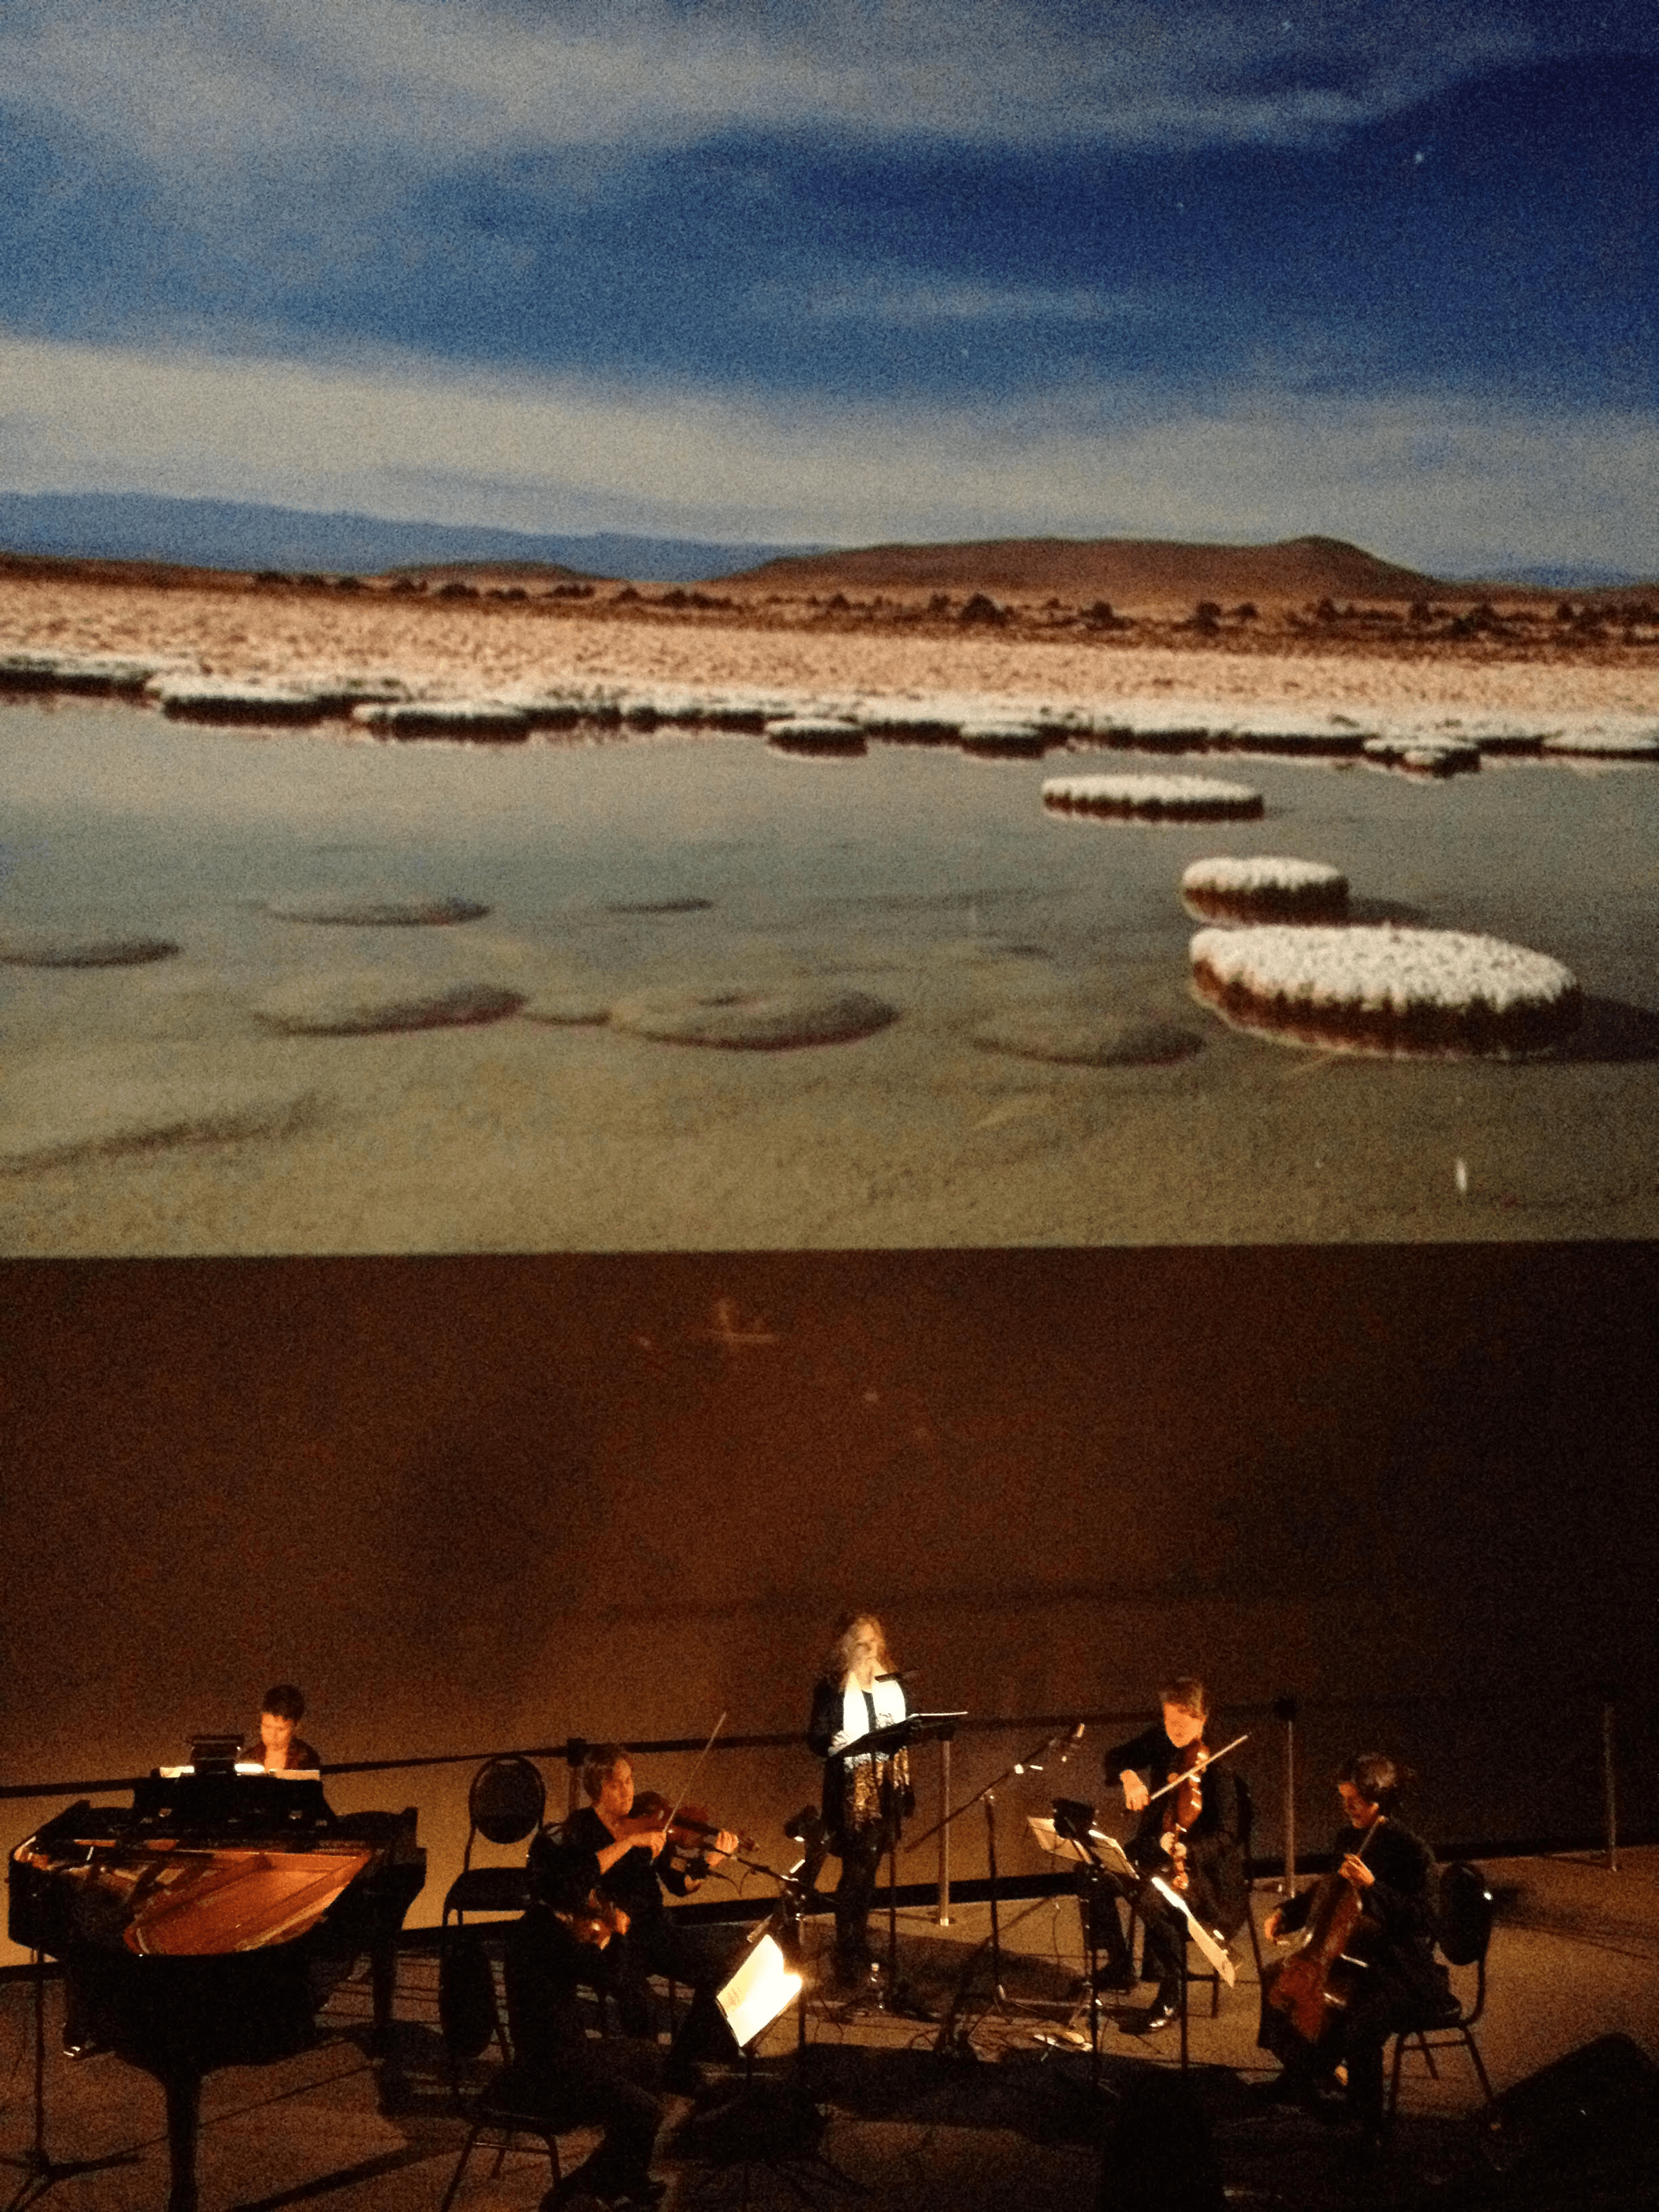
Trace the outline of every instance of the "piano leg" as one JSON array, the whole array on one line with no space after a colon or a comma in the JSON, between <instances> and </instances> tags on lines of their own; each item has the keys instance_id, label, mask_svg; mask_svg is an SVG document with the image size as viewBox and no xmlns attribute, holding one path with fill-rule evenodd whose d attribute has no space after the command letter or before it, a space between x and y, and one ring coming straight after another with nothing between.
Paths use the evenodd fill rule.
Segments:
<instances>
[{"instance_id":1,"label":"piano leg","mask_svg":"<svg viewBox=\"0 0 1659 2212\"><path fill-rule=\"evenodd\" d=\"M396 1931L376 1938L372 1943L369 1953L373 2014L373 2047L377 2054L386 2054L392 2045L398 1963Z\"/></svg>"},{"instance_id":2,"label":"piano leg","mask_svg":"<svg viewBox=\"0 0 1659 2212\"><path fill-rule=\"evenodd\" d=\"M198 2201L196 2169L202 2075L194 2069L170 2069L164 2077L171 2181L167 2212L198 2212Z\"/></svg>"}]
</instances>

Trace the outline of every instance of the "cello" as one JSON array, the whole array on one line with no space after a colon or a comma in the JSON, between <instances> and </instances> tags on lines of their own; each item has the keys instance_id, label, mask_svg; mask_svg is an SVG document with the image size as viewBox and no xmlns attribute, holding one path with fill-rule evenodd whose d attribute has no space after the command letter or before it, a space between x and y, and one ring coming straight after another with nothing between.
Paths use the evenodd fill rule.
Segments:
<instances>
[{"instance_id":1,"label":"cello","mask_svg":"<svg viewBox=\"0 0 1659 2212\"><path fill-rule=\"evenodd\" d=\"M1332 2024L1333 2014L1346 2007L1357 1977L1368 1963L1347 1949L1364 1912L1363 1893L1340 1873L1340 1865L1317 1884L1308 1914L1304 1943L1291 1957L1263 1969L1265 2005L1283 2016L1289 2027L1307 2045L1317 2046ZM1353 1856L1363 1859L1373 1838L1387 1820L1380 1813L1369 1825Z\"/></svg>"}]
</instances>

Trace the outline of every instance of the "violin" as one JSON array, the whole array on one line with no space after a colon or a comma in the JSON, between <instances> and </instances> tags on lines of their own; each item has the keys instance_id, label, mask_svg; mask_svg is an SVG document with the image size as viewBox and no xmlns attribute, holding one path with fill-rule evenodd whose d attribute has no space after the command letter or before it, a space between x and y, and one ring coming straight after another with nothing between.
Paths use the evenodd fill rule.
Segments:
<instances>
[{"instance_id":1,"label":"violin","mask_svg":"<svg viewBox=\"0 0 1659 2212\"><path fill-rule=\"evenodd\" d=\"M1200 1817L1202 1808L1201 1774L1211 1758L1200 1738L1180 1750L1181 1779L1167 1803L1163 1819L1163 1849L1176 1864L1171 1887L1184 1895L1189 1888L1190 1877L1186 1863L1185 1835Z\"/></svg>"},{"instance_id":2,"label":"violin","mask_svg":"<svg viewBox=\"0 0 1659 2212\"><path fill-rule=\"evenodd\" d=\"M674 1808L659 1792L649 1790L636 1793L629 1820L643 1822L646 1833L667 1826L668 1849L678 1856L696 1856L726 1832L712 1817L708 1806L684 1802ZM739 1852L752 1852L756 1847L753 1838L737 1832L736 1849Z\"/></svg>"}]
</instances>

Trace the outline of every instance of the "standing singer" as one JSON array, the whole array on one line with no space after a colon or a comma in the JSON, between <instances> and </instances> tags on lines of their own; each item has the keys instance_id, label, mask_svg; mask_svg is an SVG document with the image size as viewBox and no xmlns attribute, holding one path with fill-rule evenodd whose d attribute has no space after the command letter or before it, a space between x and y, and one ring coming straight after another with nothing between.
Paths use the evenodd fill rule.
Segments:
<instances>
[{"instance_id":1,"label":"standing singer","mask_svg":"<svg viewBox=\"0 0 1659 2212\"><path fill-rule=\"evenodd\" d=\"M823 1811L830 1847L841 1859L842 1871L835 1898L835 1976L837 1987L851 1992L869 1986L873 1962L867 1925L881 1856L896 1841L901 1822L915 1808L906 1749L885 1753L857 1748L860 1740L908 1716L902 1685L896 1676L881 1623L873 1614L848 1613L839 1621L823 1674L814 1690L807 1739L814 1753L823 1760Z\"/></svg>"}]
</instances>

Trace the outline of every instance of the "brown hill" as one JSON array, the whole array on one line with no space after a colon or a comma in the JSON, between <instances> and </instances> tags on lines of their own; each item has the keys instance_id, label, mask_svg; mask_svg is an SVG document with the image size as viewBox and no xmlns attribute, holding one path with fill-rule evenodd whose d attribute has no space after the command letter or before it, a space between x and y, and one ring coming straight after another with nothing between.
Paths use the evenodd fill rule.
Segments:
<instances>
[{"instance_id":1,"label":"brown hill","mask_svg":"<svg viewBox=\"0 0 1659 2212\"><path fill-rule=\"evenodd\" d=\"M143 559L72 556L0 550L0 574L56 581L74 581L168 588L246 587L248 579L243 574Z\"/></svg>"},{"instance_id":2,"label":"brown hill","mask_svg":"<svg viewBox=\"0 0 1659 2212\"><path fill-rule=\"evenodd\" d=\"M409 564L382 572L389 579L405 578L431 585L456 580L481 586L567 583L593 583L615 580L550 562L485 560Z\"/></svg>"},{"instance_id":3,"label":"brown hill","mask_svg":"<svg viewBox=\"0 0 1659 2212\"><path fill-rule=\"evenodd\" d=\"M987 592L1019 599L1056 598L1076 605L1103 599L1116 605L1170 604L1188 606L1199 599L1305 602L1321 599L1411 600L1446 592L1448 587L1423 574L1382 560L1334 538L1308 537L1266 545L1205 544L1158 540L1036 538L956 544L895 544L775 560L720 581L738 582L794 594L829 590Z\"/></svg>"}]
</instances>

